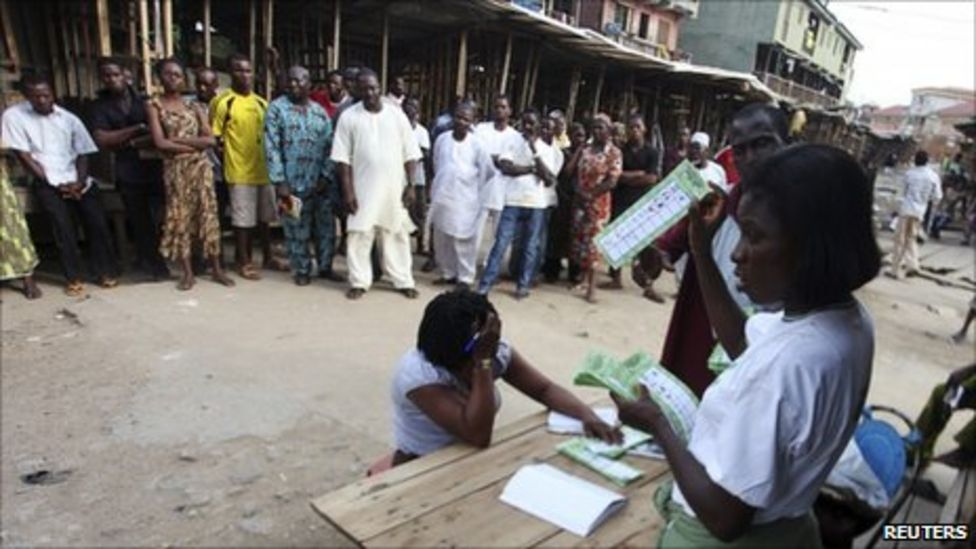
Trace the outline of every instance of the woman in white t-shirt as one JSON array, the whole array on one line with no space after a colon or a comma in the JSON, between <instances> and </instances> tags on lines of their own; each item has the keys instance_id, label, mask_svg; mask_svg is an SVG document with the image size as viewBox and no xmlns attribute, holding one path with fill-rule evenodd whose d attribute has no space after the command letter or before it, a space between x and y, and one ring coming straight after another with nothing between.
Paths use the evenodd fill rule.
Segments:
<instances>
[{"instance_id":1,"label":"woman in white t-shirt","mask_svg":"<svg viewBox=\"0 0 976 549\"><path fill-rule=\"evenodd\" d=\"M722 344L735 361L704 393L688 443L678 438L659 409L645 394L635 402L618 402L622 422L651 432L663 447L674 476L673 491L660 490L655 499L667 522L661 538L661 547L717 546L720 542L734 542L735 546L819 547L819 531L811 510L817 493L851 437L868 390L874 347L873 320L852 293L878 275L880 256L871 224L871 194L866 176L850 154L825 145L803 145L782 150L765 161L744 188L737 212L742 236L732 255L741 288L760 306L782 306L781 313L761 313L747 319L730 296L709 308L710 320ZM709 249L711 214L694 207L690 219L689 238L702 286L726 287Z\"/></svg>"},{"instance_id":2,"label":"woman in white t-shirt","mask_svg":"<svg viewBox=\"0 0 976 549\"><path fill-rule=\"evenodd\" d=\"M546 407L581 420L588 435L612 442L620 442L620 431L600 420L591 408L533 367L501 337L501 323L496 311L486 297L464 288L438 295L428 304L419 328L417 345L401 358L394 377L391 391L396 449L393 464L400 464L458 441L485 448L490 444L495 417L502 402L494 382L499 378Z\"/></svg>"}]
</instances>

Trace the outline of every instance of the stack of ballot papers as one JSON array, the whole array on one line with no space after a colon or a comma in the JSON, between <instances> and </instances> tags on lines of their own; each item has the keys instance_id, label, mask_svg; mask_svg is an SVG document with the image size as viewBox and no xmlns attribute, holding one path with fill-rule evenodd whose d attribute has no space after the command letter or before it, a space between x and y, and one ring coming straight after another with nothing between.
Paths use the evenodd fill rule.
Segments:
<instances>
[{"instance_id":1,"label":"stack of ballot papers","mask_svg":"<svg viewBox=\"0 0 976 549\"><path fill-rule=\"evenodd\" d=\"M503 502L579 536L586 537L626 503L626 497L564 472L547 464L524 465L507 483L500 497Z\"/></svg>"},{"instance_id":2,"label":"stack of ballot papers","mask_svg":"<svg viewBox=\"0 0 976 549\"><path fill-rule=\"evenodd\" d=\"M605 387L621 398L634 401L638 396L637 383L643 384L650 397L659 407L678 436L687 442L694 423L694 418L698 405L698 400L694 393L682 382L667 370L658 364L645 353L636 353L621 362L608 354L594 351L587 355L582 365L573 378L574 383L578 385Z\"/></svg>"}]
</instances>

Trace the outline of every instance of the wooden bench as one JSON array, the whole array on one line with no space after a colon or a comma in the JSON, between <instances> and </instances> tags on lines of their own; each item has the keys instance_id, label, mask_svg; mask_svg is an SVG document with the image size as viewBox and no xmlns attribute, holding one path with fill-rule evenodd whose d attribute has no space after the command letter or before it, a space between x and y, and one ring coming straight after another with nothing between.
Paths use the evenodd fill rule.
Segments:
<instances>
[{"instance_id":1,"label":"wooden bench","mask_svg":"<svg viewBox=\"0 0 976 549\"><path fill-rule=\"evenodd\" d=\"M603 477L557 453L554 447L567 437L547 433L545 412L540 412L498 429L489 448L481 450L462 444L457 444L314 499L311 503L314 510L357 545L365 547L422 546L495 546L514 547L547 546L650 546L655 545L664 522L653 508L653 493L667 477L668 468L665 462L625 456L622 460L643 471L645 475L622 490ZM628 504L586 538L582 538L502 503L498 498L506 483L522 465L543 462L627 496Z\"/></svg>"}]
</instances>

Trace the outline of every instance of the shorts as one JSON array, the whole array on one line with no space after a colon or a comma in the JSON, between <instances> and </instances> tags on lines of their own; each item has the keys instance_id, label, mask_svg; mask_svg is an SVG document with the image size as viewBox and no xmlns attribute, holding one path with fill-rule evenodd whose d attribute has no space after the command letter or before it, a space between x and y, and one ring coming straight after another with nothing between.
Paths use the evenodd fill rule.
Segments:
<instances>
[{"instance_id":1,"label":"shorts","mask_svg":"<svg viewBox=\"0 0 976 549\"><path fill-rule=\"evenodd\" d=\"M254 228L258 222L265 223L270 223L277 220L277 215L273 187L269 184L228 184L231 213L231 223L234 228Z\"/></svg>"}]
</instances>

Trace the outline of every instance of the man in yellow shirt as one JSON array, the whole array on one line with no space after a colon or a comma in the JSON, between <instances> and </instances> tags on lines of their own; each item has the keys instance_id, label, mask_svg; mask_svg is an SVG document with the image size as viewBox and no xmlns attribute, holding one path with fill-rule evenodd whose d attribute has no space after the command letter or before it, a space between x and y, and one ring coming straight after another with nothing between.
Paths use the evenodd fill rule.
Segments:
<instances>
[{"instance_id":1,"label":"man in yellow shirt","mask_svg":"<svg viewBox=\"0 0 976 549\"><path fill-rule=\"evenodd\" d=\"M231 88L213 99L210 110L213 134L222 143L224 177L229 189L232 225L234 229L237 243L235 257L239 274L245 279L256 280L261 277L252 263L251 231L256 225L262 242L264 268L288 269L278 264L272 254L269 225L277 216L273 190L270 186L263 147L263 126L267 102L253 91L253 72L250 60L245 56L236 53L230 59Z\"/></svg>"}]
</instances>

